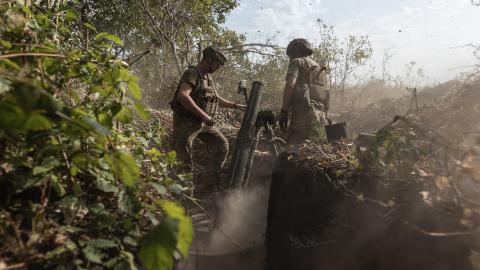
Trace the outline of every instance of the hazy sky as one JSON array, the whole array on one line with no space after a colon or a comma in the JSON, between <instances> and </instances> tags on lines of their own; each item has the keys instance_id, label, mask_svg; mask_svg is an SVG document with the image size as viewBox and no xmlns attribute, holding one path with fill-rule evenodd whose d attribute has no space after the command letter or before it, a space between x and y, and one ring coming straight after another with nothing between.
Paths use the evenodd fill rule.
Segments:
<instances>
[{"instance_id":1,"label":"hazy sky","mask_svg":"<svg viewBox=\"0 0 480 270\"><path fill-rule=\"evenodd\" d=\"M319 39L317 19L322 19L326 24L334 26L338 37L344 37L350 34L361 35L368 35L373 44L374 54L371 63L378 66L384 53L388 49L395 54L391 61L391 72L397 74L403 72L407 63L413 60L417 62L418 66L424 68L430 82L434 80L441 82L454 78L456 74L467 69L457 68L473 64L472 52L468 49L458 47L470 43L480 44L480 7L472 5L469 0L321 0L240 0L240 6L232 12L228 18L226 26L246 35L249 42L263 41L268 37L276 36L275 41L278 45L285 47L292 38L303 37L310 39L314 42Z\"/></svg>"}]
</instances>

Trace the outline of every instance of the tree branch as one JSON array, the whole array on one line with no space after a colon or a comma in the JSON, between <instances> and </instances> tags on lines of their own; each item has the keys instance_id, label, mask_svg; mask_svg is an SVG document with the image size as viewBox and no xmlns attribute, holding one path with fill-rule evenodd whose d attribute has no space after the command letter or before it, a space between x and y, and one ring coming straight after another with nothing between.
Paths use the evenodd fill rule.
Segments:
<instances>
[{"instance_id":1,"label":"tree branch","mask_svg":"<svg viewBox=\"0 0 480 270\"><path fill-rule=\"evenodd\" d=\"M148 16L150 20L150 22L156 34L157 34L161 41L162 38L166 40L169 44L170 45L173 56L178 74L181 75L182 73L182 68L179 60L176 46L175 42L158 28L154 18L150 11L145 3L145 0L142 0L141 3L143 7L145 12Z\"/></svg>"},{"instance_id":2,"label":"tree branch","mask_svg":"<svg viewBox=\"0 0 480 270\"><path fill-rule=\"evenodd\" d=\"M33 56L44 57L62 58L66 58L64 55L58 54L40 53L27 52L23 53L15 53L3 55L0 55L0 60L12 58L21 57Z\"/></svg>"},{"instance_id":3,"label":"tree branch","mask_svg":"<svg viewBox=\"0 0 480 270\"><path fill-rule=\"evenodd\" d=\"M242 44L234 46L229 47L222 50L226 51L243 48L246 47L263 47L275 49L286 49L281 47L280 47L276 45L259 43L248 43L246 44Z\"/></svg>"}]
</instances>

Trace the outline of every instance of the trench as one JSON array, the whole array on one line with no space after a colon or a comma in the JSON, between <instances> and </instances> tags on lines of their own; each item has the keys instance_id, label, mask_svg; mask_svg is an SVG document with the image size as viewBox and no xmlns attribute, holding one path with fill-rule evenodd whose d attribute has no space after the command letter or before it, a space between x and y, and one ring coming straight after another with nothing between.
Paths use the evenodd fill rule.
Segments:
<instances>
[{"instance_id":1,"label":"trench","mask_svg":"<svg viewBox=\"0 0 480 270\"><path fill-rule=\"evenodd\" d=\"M387 205L392 192L414 194L418 193L419 187L412 183L399 182L388 189L374 181L371 175L357 172L344 162L329 164L318 163L318 157L310 155L318 152L318 148L314 151L285 151L275 161L255 159L252 185L247 189L233 191L217 200L219 210L216 228L202 241L193 243L189 260L178 269L198 270L207 269L262 269L270 270L303 269L307 270L322 269L347 270L356 269L450 269L469 270L478 269L478 254L473 247L478 239L461 235L442 237L427 235L408 222L436 231L456 227L449 218L438 214L420 201L413 206L404 207L400 200L396 206ZM344 173L338 174L340 168Z\"/></svg>"},{"instance_id":2,"label":"trench","mask_svg":"<svg viewBox=\"0 0 480 270\"><path fill-rule=\"evenodd\" d=\"M269 156L260 158L256 156L249 186L245 188L222 192L218 194L212 194L216 204L212 211L208 213L208 219L214 220L213 229L206 234L196 231L188 260L177 268L180 269L192 270L221 269L238 270L242 269L263 270L265 265L265 235L270 187L272 176L272 160Z\"/></svg>"}]
</instances>

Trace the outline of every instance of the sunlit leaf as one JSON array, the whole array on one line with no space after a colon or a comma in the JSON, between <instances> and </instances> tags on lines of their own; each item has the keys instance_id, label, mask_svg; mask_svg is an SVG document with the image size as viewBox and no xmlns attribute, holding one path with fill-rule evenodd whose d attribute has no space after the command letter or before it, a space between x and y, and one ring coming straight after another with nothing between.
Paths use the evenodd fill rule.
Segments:
<instances>
[{"instance_id":1,"label":"sunlit leaf","mask_svg":"<svg viewBox=\"0 0 480 270\"><path fill-rule=\"evenodd\" d=\"M34 176L35 175L36 175L47 172L57 167L61 164L59 160L55 158L51 157L49 157L44 159L41 165L37 166L34 167L32 172Z\"/></svg>"},{"instance_id":2,"label":"sunlit leaf","mask_svg":"<svg viewBox=\"0 0 480 270\"><path fill-rule=\"evenodd\" d=\"M121 179L122 183L129 187L134 187L137 181L140 174L140 170L134 158L130 154L123 152L115 152L114 154L107 156L107 160L111 167L113 172L117 177Z\"/></svg>"},{"instance_id":3,"label":"sunlit leaf","mask_svg":"<svg viewBox=\"0 0 480 270\"><path fill-rule=\"evenodd\" d=\"M151 230L141 241L140 258L147 269L152 270L154 269L163 270L171 269L173 262L173 255L175 251L179 251L184 257L188 256L188 249L192 239L192 224L189 218L185 216L184 209L172 202L166 201L160 201L159 203L165 211L166 216L162 222Z\"/></svg>"},{"instance_id":4,"label":"sunlit leaf","mask_svg":"<svg viewBox=\"0 0 480 270\"><path fill-rule=\"evenodd\" d=\"M92 25L93 24L87 23L82 24L87 28L95 32L96 32L96 28Z\"/></svg>"},{"instance_id":5,"label":"sunlit leaf","mask_svg":"<svg viewBox=\"0 0 480 270\"><path fill-rule=\"evenodd\" d=\"M183 192L187 189L182 186L176 183L174 184L169 186L169 189L174 193L179 195L183 193Z\"/></svg>"},{"instance_id":6,"label":"sunlit leaf","mask_svg":"<svg viewBox=\"0 0 480 270\"><path fill-rule=\"evenodd\" d=\"M99 239L92 240L88 242L88 245L90 245L96 248L102 249L113 248L118 247L118 245L115 241L107 239L97 238Z\"/></svg>"},{"instance_id":7,"label":"sunlit leaf","mask_svg":"<svg viewBox=\"0 0 480 270\"><path fill-rule=\"evenodd\" d=\"M89 245L87 245L82 251L85 256L89 261L94 263L101 264L105 255L104 253L103 253L99 250Z\"/></svg>"},{"instance_id":8,"label":"sunlit leaf","mask_svg":"<svg viewBox=\"0 0 480 270\"><path fill-rule=\"evenodd\" d=\"M16 63L8 59L2 59L4 60L0 60L0 65L4 67L8 70L13 70L18 71L20 70L20 66Z\"/></svg>"},{"instance_id":9,"label":"sunlit leaf","mask_svg":"<svg viewBox=\"0 0 480 270\"><path fill-rule=\"evenodd\" d=\"M184 257L188 257L188 250L190 245L193 238L192 224L190 218L185 215L185 210L177 204L173 202L165 200L162 200L158 202L166 213L168 217L179 220L178 226L177 239L177 249Z\"/></svg>"},{"instance_id":10,"label":"sunlit leaf","mask_svg":"<svg viewBox=\"0 0 480 270\"><path fill-rule=\"evenodd\" d=\"M28 15L33 17L34 15L31 9L26 5L24 6L23 7L23 11Z\"/></svg>"},{"instance_id":11,"label":"sunlit leaf","mask_svg":"<svg viewBox=\"0 0 480 270\"><path fill-rule=\"evenodd\" d=\"M111 131L106 127L100 124L96 121L87 117L84 117L83 120L84 124L85 123L92 128L97 132L103 135L109 135Z\"/></svg>"},{"instance_id":12,"label":"sunlit leaf","mask_svg":"<svg viewBox=\"0 0 480 270\"><path fill-rule=\"evenodd\" d=\"M167 194L167 190L166 187L158 183L150 183L153 188L160 194L163 195Z\"/></svg>"},{"instance_id":13,"label":"sunlit leaf","mask_svg":"<svg viewBox=\"0 0 480 270\"><path fill-rule=\"evenodd\" d=\"M127 82L128 88L129 91L133 98L137 99L137 100L141 99L141 91L137 81L132 79L131 80Z\"/></svg>"},{"instance_id":14,"label":"sunlit leaf","mask_svg":"<svg viewBox=\"0 0 480 270\"><path fill-rule=\"evenodd\" d=\"M5 40L1 39L0 40L0 46L6 49L10 49L12 46L13 45L9 42Z\"/></svg>"},{"instance_id":15,"label":"sunlit leaf","mask_svg":"<svg viewBox=\"0 0 480 270\"><path fill-rule=\"evenodd\" d=\"M145 108L142 104L138 103L135 104L135 109L139 116L143 119L148 119L150 116L149 112L145 110Z\"/></svg>"},{"instance_id":16,"label":"sunlit leaf","mask_svg":"<svg viewBox=\"0 0 480 270\"><path fill-rule=\"evenodd\" d=\"M57 178L52 176L52 181L51 179L50 184L55 191L59 197L63 197L66 193L66 184L65 184Z\"/></svg>"},{"instance_id":17,"label":"sunlit leaf","mask_svg":"<svg viewBox=\"0 0 480 270\"><path fill-rule=\"evenodd\" d=\"M123 41L117 36L116 35L102 32L102 33L97 34L95 37L96 40L100 40L105 39L113 42L118 45L123 45Z\"/></svg>"},{"instance_id":18,"label":"sunlit leaf","mask_svg":"<svg viewBox=\"0 0 480 270\"><path fill-rule=\"evenodd\" d=\"M71 9L68 9L66 12L65 18L66 17L69 21L74 21L78 19L79 19L79 17L78 13Z\"/></svg>"},{"instance_id":19,"label":"sunlit leaf","mask_svg":"<svg viewBox=\"0 0 480 270\"><path fill-rule=\"evenodd\" d=\"M9 91L10 89L10 83L7 81L0 78L0 95L1 95Z\"/></svg>"},{"instance_id":20,"label":"sunlit leaf","mask_svg":"<svg viewBox=\"0 0 480 270\"><path fill-rule=\"evenodd\" d=\"M46 259L51 259L64 253L68 251L68 249L62 246L57 248L56 248L46 253Z\"/></svg>"},{"instance_id":21,"label":"sunlit leaf","mask_svg":"<svg viewBox=\"0 0 480 270\"><path fill-rule=\"evenodd\" d=\"M123 123L128 123L132 121L133 117L133 116L131 112L127 107L123 106L120 111L116 114L114 119L115 119Z\"/></svg>"},{"instance_id":22,"label":"sunlit leaf","mask_svg":"<svg viewBox=\"0 0 480 270\"><path fill-rule=\"evenodd\" d=\"M130 268L130 270L137 270L138 268L136 267L135 258L133 254L127 251L121 251L121 256L125 258L127 261L128 265Z\"/></svg>"},{"instance_id":23,"label":"sunlit leaf","mask_svg":"<svg viewBox=\"0 0 480 270\"><path fill-rule=\"evenodd\" d=\"M52 128L52 125L50 121L45 117L39 114L31 114L26 117L25 120L23 127L26 130L34 130L32 131L46 130Z\"/></svg>"},{"instance_id":24,"label":"sunlit leaf","mask_svg":"<svg viewBox=\"0 0 480 270\"><path fill-rule=\"evenodd\" d=\"M104 192L109 193L114 193L118 192L119 189L118 188L115 184L111 182L99 177L96 182L97 188Z\"/></svg>"}]
</instances>

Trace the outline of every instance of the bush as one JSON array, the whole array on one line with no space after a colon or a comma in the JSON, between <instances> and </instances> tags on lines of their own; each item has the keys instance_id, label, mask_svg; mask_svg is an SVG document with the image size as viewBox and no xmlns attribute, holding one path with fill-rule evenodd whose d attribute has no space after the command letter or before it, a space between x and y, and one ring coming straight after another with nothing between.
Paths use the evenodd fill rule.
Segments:
<instances>
[{"instance_id":1,"label":"bush","mask_svg":"<svg viewBox=\"0 0 480 270\"><path fill-rule=\"evenodd\" d=\"M0 7L0 180L0 263L11 264L22 262L27 268L88 269L108 268L121 269L136 269L140 259L148 269L170 269L173 262L172 256L177 252L186 257L192 237L191 224L181 207L171 201L170 188L181 193L185 179L181 176L172 180L173 170L177 164L174 153L164 153L149 147L152 141L159 143L161 127L144 132L135 127L132 120L137 116L145 118L149 116L140 102L141 94L136 77L131 74L124 63L112 53L122 42L117 36L98 32L93 43L86 46L81 37L84 29L95 30L92 25L80 22L78 14L64 5L51 9L41 6L26 6L4 3ZM155 225L143 240L144 232Z\"/></svg>"}]
</instances>

